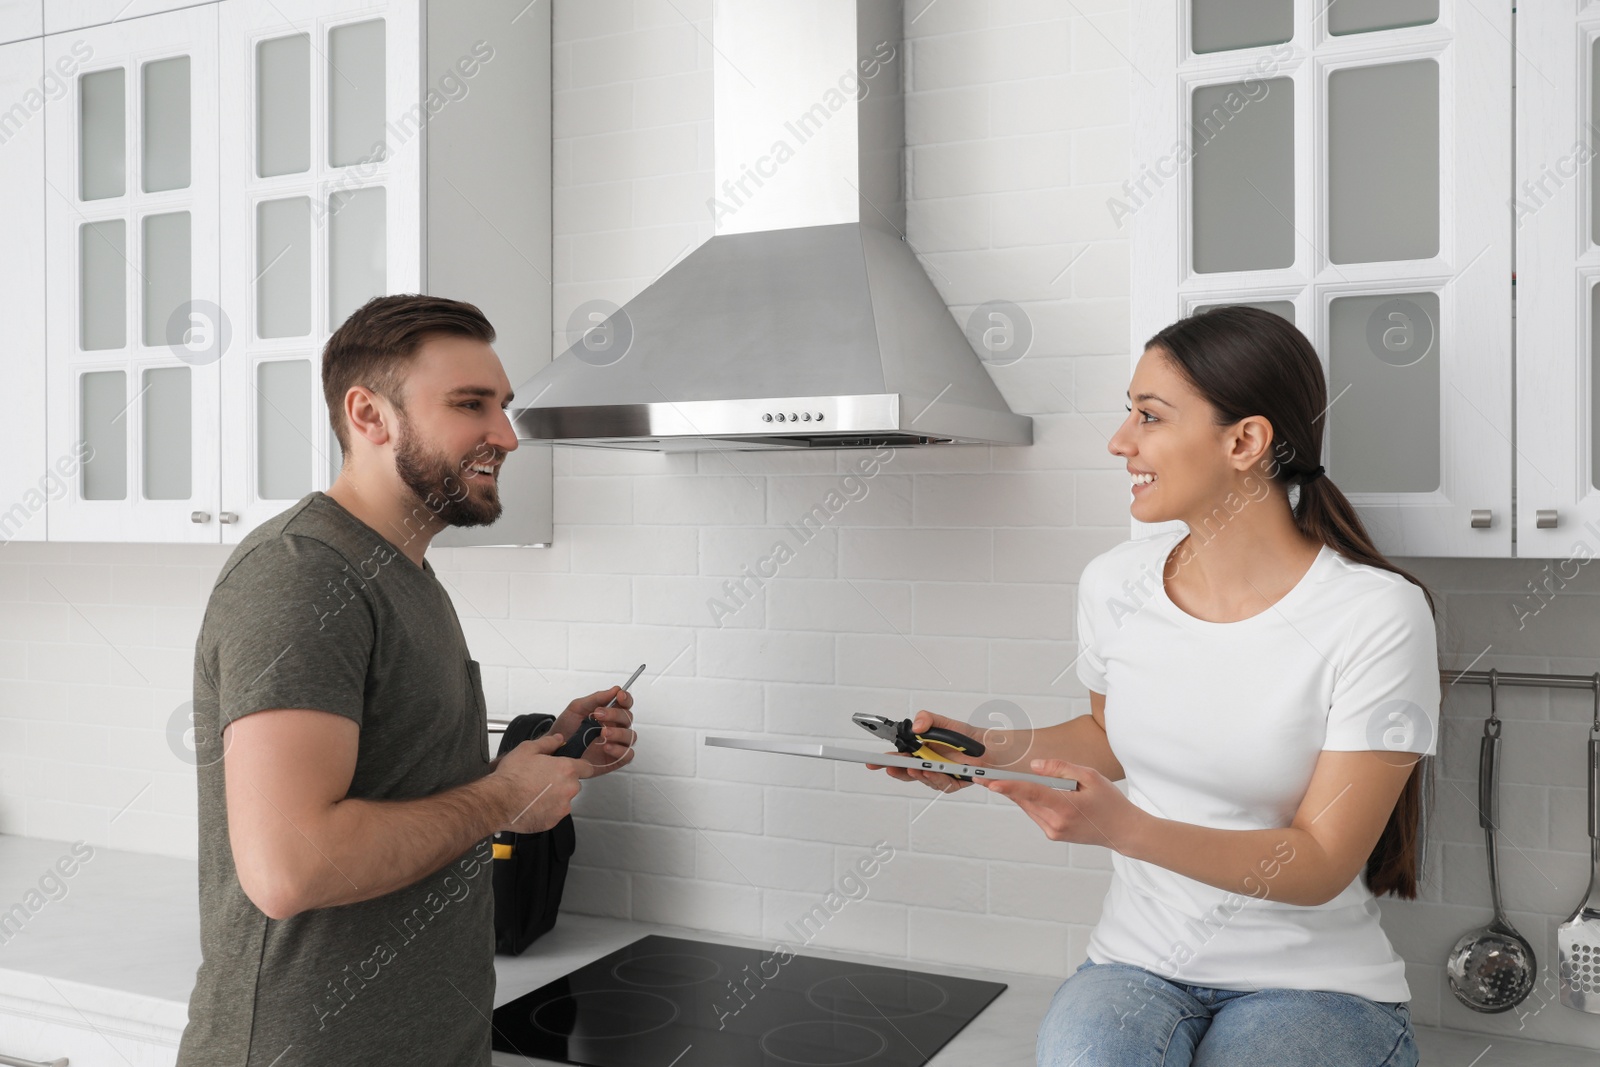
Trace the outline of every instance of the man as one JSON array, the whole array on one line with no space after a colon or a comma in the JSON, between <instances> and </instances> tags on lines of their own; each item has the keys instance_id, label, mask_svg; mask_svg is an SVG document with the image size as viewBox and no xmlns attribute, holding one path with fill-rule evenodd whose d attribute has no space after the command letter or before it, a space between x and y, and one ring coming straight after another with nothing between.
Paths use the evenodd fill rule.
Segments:
<instances>
[{"instance_id":1,"label":"man","mask_svg":"<svg viewBox=\"0 0 1600 1067\"><path fill-rule=\"evenodd\" d=\"M506 454L519 446L504 409L513 397L487 319L470 303L404 294L373 299L331 336L323 352L323 386L345 465L328 493L313 492L248 535L226 561L214 586L196 645L194 703L199 774L199 849L202 961L178 1060L181 1067L320 1067L400 1063L488 1066L494 981L491 835L498 830L542 831L565 816L582 779L625 765L633 756L631 697L616 687L572 701L546 734L491 762L482 683L449 598L423 553L444 526L491 524L502 512L495 478ZM579 759L552 754L589 714L604 728Z\"/></svg>"}]
</instances>

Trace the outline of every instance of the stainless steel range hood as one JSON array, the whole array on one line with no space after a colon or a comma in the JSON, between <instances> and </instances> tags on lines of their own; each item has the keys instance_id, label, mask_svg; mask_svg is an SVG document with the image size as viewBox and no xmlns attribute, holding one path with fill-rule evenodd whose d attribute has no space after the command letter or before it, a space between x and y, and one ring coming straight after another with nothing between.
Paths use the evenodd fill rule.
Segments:
<instances>
[{"instance_id":1,"label":"stainless steel range hood","mask_svg":"<svg viewBox=\"0 0 1600 1067\"><path fill-rule=\"evenodd\" d=\"M552 364L518 387L511 419L522 440L654 450L827 448L952 443L1030 444L1033 420L1012 413L904 238L902 5L894 0L716 0L713 13L715 193L707 208L716 220L715 234L609 317L599 313Z\"/></svg>"}]
</instances>

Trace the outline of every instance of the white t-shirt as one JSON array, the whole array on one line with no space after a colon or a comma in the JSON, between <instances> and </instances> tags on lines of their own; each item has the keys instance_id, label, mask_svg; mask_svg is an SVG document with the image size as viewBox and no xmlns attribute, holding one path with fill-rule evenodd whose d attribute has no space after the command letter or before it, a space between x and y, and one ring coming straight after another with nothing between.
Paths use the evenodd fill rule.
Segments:
<instances>
[{"instance_id":1,"label":"white t-shirt","mask_svg":"<svg viewBox=\"0 0 1600 1067\"><path fill-rule=\"evenodd\" d=\"M1248 830L1289 827L1305 793L1321 750L1378 750L1436 753L1441 695L1434 623L1422 590L1398 575L1355 562L1324 546L1301 581L1275 604L1249 619L1224 623L1202 620L1179 609L1167 595L1161 575L1169 554L1186 533L1182 528L1123 543L1087 564L1078 587L1079 679L1105 696L1106 731L1134 804L1155 816L1214 828ZM1403 963L1380 926L1378 905L1360 874L1329 903L1309 907L1223 890L1152 864L1113 853L1113 880L1087 949L1091 961L1133 963L1171 980L1225 989L1297 988L1351 993L1386 1003L1411 999ZM1272 868L1256 877L1270 892Z\"/></svg>"}]
</instances>

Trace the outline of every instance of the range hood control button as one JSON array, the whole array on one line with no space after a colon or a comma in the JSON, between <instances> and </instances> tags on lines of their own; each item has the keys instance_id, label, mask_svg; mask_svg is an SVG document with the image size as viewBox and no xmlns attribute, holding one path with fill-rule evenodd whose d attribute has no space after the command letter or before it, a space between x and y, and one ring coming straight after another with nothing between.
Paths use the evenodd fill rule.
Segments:
<instances>
[{"instance_id":1,"label":"range hood control button","mask_svg":"<svg viewBox=\"0 0 1600 1067\"><path fill-rule=\"evenodd\" d=\"M823 421L824 416L822 412L818 412L816 415L816 421Z\"/></svg>"},{"instance_id":2,"label":"range hood control button","mask_svg":"<svg viewBox=\"0 0 1600 1067\"><path fill-rule=\"evenodd\" d=\"M770 413L764 413L762 417L763 421L769 423L773 422L773 415Z\"/></svg>"},{"instance_id":3,"label":"range hood control button","mask_svg":"<svg viewBox=\"0 0 1600 1067\"><path fill-rule=\"evenodd\" d=\"M776 417L778 422L785 422L785 414L779 412Z\"/></svg>"},{"instance_id":4,"label":"range hood control button","mask_svg":"<svg viewBox=\"0 0 1600 1067\"><path fill-rule=\"evenodd\" d=\"M791 413L789 417L791 421L799 421L798 417L795 413Z\"/></svg>"},{"instance_id":5,"label":"range hood control button","mask_svg":"<svg viewBox=\"0 0 1600 1067\"><path fill-rule=\"evenodd\" d=\"M811 421L813 415L809 412L805 412L803 416L803 421Z\"/></svg>"}]
</instances>

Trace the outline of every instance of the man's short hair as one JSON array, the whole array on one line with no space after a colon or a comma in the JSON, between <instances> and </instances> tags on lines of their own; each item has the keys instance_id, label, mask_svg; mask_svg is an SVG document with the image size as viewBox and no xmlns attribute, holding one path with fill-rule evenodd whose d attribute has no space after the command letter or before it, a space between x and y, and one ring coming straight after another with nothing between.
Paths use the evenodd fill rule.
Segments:
<instances>
[{"instance_id":1,"label":"man's short hair","mask_svg":"<svg viewBox=\"0 0 1600 1067\"><path fill-rule=\"evenodd\" d=\"M342 450L348 456L350 445L343 401L350 387L361 385L403 409L404 374L419 348L432 335L444 334L469 337L491 344L496 332L479 308L469 303L425 294L397 294L373 298L350 315L333 333L323 349L321 372L323 388L332 428Z\"/></svg>"}]
</instances>

